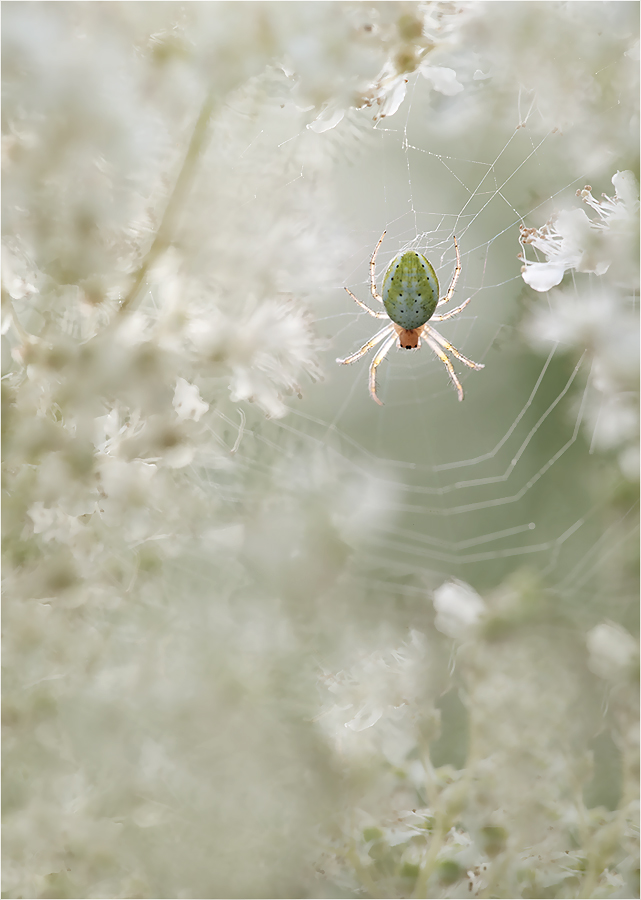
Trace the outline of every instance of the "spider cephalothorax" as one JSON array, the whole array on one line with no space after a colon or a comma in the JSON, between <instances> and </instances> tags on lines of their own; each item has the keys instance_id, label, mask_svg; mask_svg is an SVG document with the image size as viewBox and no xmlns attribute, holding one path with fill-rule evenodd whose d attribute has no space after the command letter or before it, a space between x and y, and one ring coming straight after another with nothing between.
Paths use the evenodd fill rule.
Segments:
<instances>
[{"instance_id":1,"label":"spider cephalothorax","mask_svg":"<svg viewBox=\"0 0 641 900\"><path fill-rule=\"evenodd\" d=\"M436 309L451 300L461 271L460 256L457 240L453 237L456 254L456 266L447 294L439 300L439 285L435 271L429 262L422 254L410 250L398 255L389 266L383 280L382 297L376 292L375 263L377 253L385 236L385 231L378 242L370 260L370 284L373 297L383 303L386 311L374 312L348 289L344 288L354 300L373 317L388 320L388 324L354 354L337 362L341 364L352 364L383 340L383 345L376 354L370 366L369 379L370 394L378 404L382 405L376 394L376 369L394 343L404 349L416 349L420 347L422 337L443 363L458 392L459 401L464 399L463 390L445 350L449 352L467 366L479 370L485 366L467 359L432 327L427 324L428 320L442 321L458 314L470 302L470 297L458 307L442 315L434 315Z\"/></svg>"},{"instance_id":2,"label":"spider cephalothorax","mask_svg":"<svg viewBox=\"0 0 641 900\"><path fill-rule=\"evenodd\" d=\"M420 345L420 329L407 329L396 326L395 330L398 337L398 345L404 349L417 349Z\"/></svg>"}]
</instances>

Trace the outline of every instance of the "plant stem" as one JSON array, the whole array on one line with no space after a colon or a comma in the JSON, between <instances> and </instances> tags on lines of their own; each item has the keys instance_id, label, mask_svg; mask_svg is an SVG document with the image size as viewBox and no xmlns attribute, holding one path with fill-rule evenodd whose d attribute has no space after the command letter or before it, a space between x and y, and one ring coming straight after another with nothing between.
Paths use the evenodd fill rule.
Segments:
<instances>
[{"instance_id":1,"label":"plant stem","mask_svg":"<svg viewBox=\"0 0 641 900\"><path fill-rule=\"evenodd\" d=\"M174 223L175 216L188 191L195 172L196 164L200 156L207 134L207 129L214 105L213 90L210 90L206 98L195 126L186 156L165 210L155 238L148 252L137 271L134 273L132 286L120 306L119 313L122 314L133 309L145 277L149 269L171 242L171 233Z\"/></svg>"},{"instance_id":2,"label":"plant stem","mask_svg":"<svg viewBox=\"0 0 641 900\"><path fill-rule=\"evenodd\" d=\"M444 814L437 814L434 830L425 862L421 866L413 894L413 898L425 898L427 895L427 886L429 879L433 872L445 835L445 823L443 822Z\"/></svg>"}]
</instances>

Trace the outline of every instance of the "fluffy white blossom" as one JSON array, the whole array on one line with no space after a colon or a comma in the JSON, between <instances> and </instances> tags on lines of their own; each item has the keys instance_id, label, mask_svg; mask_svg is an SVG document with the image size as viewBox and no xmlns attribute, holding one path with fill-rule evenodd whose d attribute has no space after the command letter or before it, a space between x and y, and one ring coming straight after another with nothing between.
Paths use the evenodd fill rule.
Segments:
<instances>
[{"instance_id":1,"label":"fluffy white blossom","mask_svg":"<svg viewBox=\"0 0 641 900\"><path fill-rule=\"evenodd\" d=\"M531 345L541 350L553 343L559 343L565 351L588 352L593 360L585 418L594 450L617 451L620 470L630 481L638 479L638 445L639 423L637 392L639 379L638 308L633 299L638 287L638 270L629 263L638 242L639 187L632 173L625 171L614 174L615 196L596 200L588 186L577 193L598 216L591 219L580 209L561 213L540 229L520 228L524 259L525 245L531 244L546 254L547 262L525 261L521 277L536 291L546 291L561 282L566 269L595 274L592 281L550 291L549 303L534 305L524 324L524 332Z\"/></svg>"},{"instance_id":2,"label":"fluffy white blossom","mask_svg":"<svg viewBox=\"0 0 641 900\"><path fill-rule=\"evenodd\" d=\"M446 96L452 96L464 90L464 86L457 80L456 73L453 69L441 66L437 66L421 65L420 70L421 74L432 84L435 90Z\"/></svg>"},{"instance_id":3,"label":"fluffy white blossom","mask_svg":"<svg viewBox=\"0 0 641 900\"><path fill-rule=\"evenodd\" d=\"M183 378L179 377L177 381L173 401L173 405L180 420L191 419L197 422L206 413L209 408L209 404L204 402L201 397L197 385L190 384Z\"/></svg>"},{"instance_id":4,"label":"fluffy white blossom","mask_svg":"<svg viewBox=\"0 0 641 900\"><path fill-rule=\"evenodd\" d=\"M352 96L352 105L358 108L365 106L375 108L375 121L391 117L398 111L406 96L409 76L417 69L436 91L446 96L452 96L464 90L464 85L457 80L456 72L451 67L429 64L440 51L445 52L458 23L456 17L465 14L463 9L453 10L445 4L435 3L405 10L395 22L390 21L389 12L383 6L368 8L369 19L365 16L360 26L363 34L369 36L370 42L380 40L388 50L388 57L376 78L368 83L361 83ZM320 134L335 127L344 119L347 107L340 107L335 101L326 105L307 127Z\"/></svg>"},{"instance_id":5,"label":"fluffy white blossom","mask_svg":"<svg viewBox=\"0 0 641 900\"><path fill-rule=\"evenodd\" d=\"M586 640L589 656L589 665L591 670L602 678L610 680L615 680L625 675L635 657L638 656L637 643L627 630L615 623L605 622L593 628L588 634Z\"/></svg>"},{"instance_id":6,"label":"fluffy white blossom","mask_svg":"<svg viewBox=\"0 0 641 900\"><path fill-rule=\"evenodd\" d=\"M402 765L414 742L412 719L417 699L423 688L425 647L423 635L413 631L408 641L389 651L372 653L364 656L347 671L343 670L335 674L325 673L321 679L327 691L333 695L331 703L316 718L320 727L336 744L339 751L350 756L368 755L378 749L395 765Z\"/></svg>"},{"instance_id":7,"label":"fluffy white blossom","mask_svg":"<svg viewBox=\"0 0 641 900\"><path fill-rule=\"evenodd\" d=\"M451 638L462 640L472 635L485 613L485 605L483 600L474 589L462 582L447 582L434 591L433 602L436 613L435 624L437 629Z\"/></svg>"}]
</instances>

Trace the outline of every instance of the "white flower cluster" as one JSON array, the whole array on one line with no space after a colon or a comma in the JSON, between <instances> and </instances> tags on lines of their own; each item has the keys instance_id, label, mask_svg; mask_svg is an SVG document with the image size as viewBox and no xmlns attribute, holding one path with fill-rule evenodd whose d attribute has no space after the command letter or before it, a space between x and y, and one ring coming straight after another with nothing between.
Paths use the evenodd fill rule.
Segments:
<instances>
[{"instance_id":1,"label":"white flower cluster","mask_svg":"<svg viewBox=\"0 0 641 900\"><path fill-rule=\"evenodd\" d=\"M390 19L388 9L374 6L368 9L368 18L361 23L362 31L382 42L388 49L388 57L382 69L373 81L362 85L349 96L345 96L346 105L342 105L339 99L325 104L322 110L307 127L319 133L335 127L341 122L349 108L375 107L375 121L392 116L398 111L406 95L409 76L417 70L432 86L433 90L446 96L452 96L464 90L464 85L457 80L456 72L448 66L430 64L441 48L445 50L459 28L462 11L443 3L431 3L405 10L399 18Z\"/></svg>"},{"instance_id":2,"label":"white flower cluster","mask_svg":"<svg viewBox=\"0 0 641 900\"><path fill-rule=\"evenodd\" d=\"M407 719L415 714L425 665L425 648L423 635L412 631L407 642L388 652L367 654L347 671L322 676L321 682L333 697L333 703L325 708L317 717L320 727L335 745L339 754L349 757L380 753L393 765L402 765L406 754L412 748L414 739L413 724L409 725L411 735L407 735Z\"/></svg>"},{"instance_id":3,"label":"white flower cluster","mask_svg":"<svg viewBox=\"0 0 641 900\"><path fill-rule=\"evenodd\" d=\"M613 274L615 283L625 283L625 276L629 274L626 261L630 258L629 250L638 233L639 191L633 172L616 172L612 179L616 195L612 198L603 193L603 200L597 201L593 196L591 187L587 186L576 194L598 214L598 219L592 219L581 209L559 212L539 229L520 226L520 236L523 280L536 291L544 292L560 284L566 271L570 269L604 275L613 264L618 268ZM546 257L545 263L526 259L526 245L532 246Z\"/></svg>"},{"instance_id":4,"label":"white flower cluster","mask_svg":"<svg viewBox=\"0 0 641 900\"><path fill-rule=\"evenodd\" d=\"M387 506L373 495L367 503L351 472L340 498L335 466L318 473L308 455L256 439L265 417L284 418L293 398L322 375L310 299L335 279L341 232L325 184L333 150L326 137L304 127L328 110L384 100L386 85L369 91L391 58L399 75L425 52L422 8L412 4L404 16L384 5L365 10L362 4L133 4L14 6L4 19L3 246L3 405L5 485L9 493L4 540L5 650L6 757L12 772L4 890L23 895L154 896L296 894L307 870L304 848L329 790L301 792L306 737L285 725L287 703L266 689L306 657L281 610L263 604L263 591L308 604L337 577L348 551L338 531L354 536L358 521ZM213 871L208 851L199 856L203 835L225 847ZM252 572L262 586L242 599ZM166 849L180 831L178 853Z\"/></svg>"},{"instance_id":5,"label":"white flower cluster","mask_svg":"<svg viewBox=\"0 0 641 900\"><path fill-rule=\"evenodd\" d=\"M639 446L638 383L639 379L638 308L634 300L639 287L633 249L638 243L639 188L632 172L616 172L612 179L616 195L596 200L589 186L577 193L599 218L590 218L581 208L560 213L540 229L521 227L521 238L524 282L537 291L544 292L560 284L566 271L572 269L581 273L593 273L598 279L550 292L548 306L536 305L524 325L527 340L537 349L547 348L552 341L578 353L588 349L593 361L586 420L593 446L602 451L616 451L621 471L630 480L637 480L639 471ZM533 246L547 258L545 262L526 260L525 246Z\"/></svg>"},{"instance_id":6,"label":"white flower cluster","mask_svg":"<svg viewBox=\"0 0 641 900\"><path fill-rule=\"evenodd\" d=\"M634 764L638 749L633 663L637 645L624 627L606 622L589 631L587 666L580 636L555 628L530 601L532 585L523 580L484 599L463 582L446 582L433 592L436 629L445 635L412 633L399 647L365 654L348 669L318 677L333 701L315 719L333 749L349 790L350 802L344 807L343 840L334 840L320 862L346 890L364 886L370 893L403 896L485 896L497 891L514 896L570 891L569 896L618 895L633 877L634 856L621 856L615 842L630 839L637 811ZM581 792L589 787L594 761L587 749L588 736L601 720L601 711L592 699L598 688L587 668L617 690L609 720L622 755L625 785L619 811L586 810ZM462 768L435 762L452 723L439 713L438 695L454 685L463 701L467 728L467 755ZM453 656L446 653L449 638L456 639Z\"/></svg>"},{"instance_id":7,"label":"white flower cluster","mask_svg":"<svg viewBox=\"0 0 641 900\"><path fill-rule=\"evenodd\" d=\"M638 152L639 111L637 101L639 86L639 43L638 22L629 6L570 4L556 8L531 4L475 3L466 8L457 37L457 48L465 48L465 57L476 58L478 74L486 90L475 106L465 108L478 129L487 127L488 121L513 120L512 92L518 92L520 125L532 133L562 137L562 155L571 165L574 172L607 172L614 159L632 160Z\"/></svg>"}]
</instances>

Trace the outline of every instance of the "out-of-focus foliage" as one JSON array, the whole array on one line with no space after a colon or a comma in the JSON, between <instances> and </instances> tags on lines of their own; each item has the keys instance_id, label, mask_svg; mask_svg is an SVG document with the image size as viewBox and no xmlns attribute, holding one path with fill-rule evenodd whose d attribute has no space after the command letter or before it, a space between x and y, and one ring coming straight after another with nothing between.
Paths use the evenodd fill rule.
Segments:
<instances>
[{"instance_id":1,"label":"out-of-focus foliage","mask_svg":"<svg viewBox=\"0 0 641 900\"><path fill-rule=\"evenodd\" d=\"M638 895L638 749L634 539L638 466L638 6L631 3L8 3L3 4L3 178L4 890L5 897L228 897L379 896L629 897ZM596 567L587 587L569 561L553 585L544 570L507 553L462 574L455 561L434 570L370 560L363 547L376 528L400 541L404 485L390 476L386 454L368 446L373 426L403 440L408 494L423 450L411 405L392 421L370 403L361 370L361 404L341 454L329 438L345 396L324 319L350 301L341 290L351 229L380 232L395 215L398 169L376 181L373 135L405 110L412 89L412 110L427 134L422 150L453 158L492 159L520 124L533 144L555 129L560 141L529 183L514 161L510 178L533 215L520 233L497 219L497 285L515 284L507 305L484 313L510 321L516 353L493 351L483 377L462 418L430 411L430 420L472 458L480 431L500 439L499 404L507 385L524 397L552 341L562 347L553 400L584 350L591 361L580 461L560 480L540 493L523 512L554 524L559 507L589 493L600 515L574 557ZM551 209L557 174L581 193L573 208ZM537 465L550 468L558 448L543 432L536 449ZM505 527L488 494L485 534ZM292 407L324 435L312 440ZM598 529L612 536L605 556ZM453 218L463 204L450 197Z\"/></svg>"}]
</instances>

